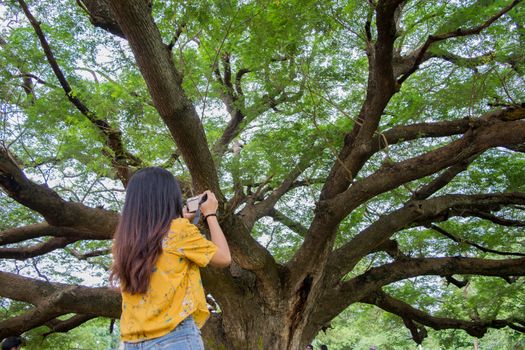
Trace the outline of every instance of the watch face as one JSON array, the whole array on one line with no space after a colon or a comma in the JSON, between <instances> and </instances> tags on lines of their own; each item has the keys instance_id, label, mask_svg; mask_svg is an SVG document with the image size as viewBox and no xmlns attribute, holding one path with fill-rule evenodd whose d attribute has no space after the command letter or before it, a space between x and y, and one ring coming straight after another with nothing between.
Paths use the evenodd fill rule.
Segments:
<instances>
[{"instance_id":1,"label":"watch face","mask_svg":"<svg viewBox=\"0 0 525 350\"><path fill-rule=\"evenodd\" d=\"M197 196L197 197L188 198L186 203L187 209L189 213L192 213L197 211L199 205L199 201L200 197Z\"/></svg>"}]
</instances>

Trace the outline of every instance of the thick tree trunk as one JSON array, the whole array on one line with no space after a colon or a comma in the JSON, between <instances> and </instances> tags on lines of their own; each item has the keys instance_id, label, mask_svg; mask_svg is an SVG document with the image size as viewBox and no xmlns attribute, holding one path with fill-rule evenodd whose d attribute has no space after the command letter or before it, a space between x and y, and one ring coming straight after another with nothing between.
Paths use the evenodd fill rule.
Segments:
<instances>
[{"instance_id":1,"label":"thick tree trunk","mask_svg":"<svg viewBox=\"0 0 525 350\"><path fill-rule=\"evenodd\" d=\"M205 343L205 347L210 350L227 349L237 350L246 349L283 350L302 349L306 342L303 338L301 329L294 328L296 323L294 319L290 319L283 310L269 310L254 304L251 310L238 309L238 314L228 314L224 319L219 316L215 315L210 319L204 328L202 333Z\"/></svg>"},{"instance_id":2,"label":"thick tree trunk","mask_svg":"<svg viewBox=\"0 0 525 350\"><path fill-rule=\"evenodd\" d=\"M261 287L261 281L256 278L254 273L243 270L234 264L230 271L233 277L236 289L225 290L221 285L215 284L218 276L210 276L214 269L207 269L202 272L205 283L213 277L214 281L210 284L209 292L214 288L221 288L221 293L217 293L217 301L220 306L222 313L213 315L203 329L203 336L208 349L231 349L235 350L254 349L284 350L301 349L307 342L311 341L320 328L311 324L310 317L316 304L317 296L321 294L321 283L315 283L311 274L305 272L305 277L296 289L289 284L289 271L282 267L279 271L279 278L282 283L276 283L271 290Z\"/></svg>"}]
</instances>

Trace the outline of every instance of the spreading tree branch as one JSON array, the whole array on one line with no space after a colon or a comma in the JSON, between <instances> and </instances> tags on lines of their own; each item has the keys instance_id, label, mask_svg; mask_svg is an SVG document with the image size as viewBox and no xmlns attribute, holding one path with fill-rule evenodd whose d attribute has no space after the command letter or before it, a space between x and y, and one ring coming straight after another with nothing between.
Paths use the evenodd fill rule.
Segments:
<instances>
[{"instance_id":1,"label":"spreading tree branch","mask_svg":"<svg viewBox=\"0 0 525 350\"><path fill-rule=\"evenodd\" d=\"M427 138L435 138L452 136L466 133L470 129L480 126L493 116L497 119L506 120L520 119L522 117L511 117L515 113L520 113L520 106L506 106L506 109L490 112L478 118L467 117L460 119L436 122L418 123L407 125L399 125L375 134L373 138L369 156L391 145L418 139ZM525 149L522 145L502 146L504 147L519 152L521 147ZM453 170L459 170L458 166L449 170L452 174Z\"/></svg>"},{"instance_id":2,"label":"spreading tree branch","mask_svg":"<svg viewBox=\"0 0 525 350\"><path fill-rule=\"evenodd\" d=\"M446 276L445 278L447 282L454 285L459 288L462 288L468 285L468 280L459 280L450 275L451 276Z\"/></svg>"},{"instance_id":3,"label":"spreading tree branch","mask_svg":"<svg viewBox=\"0 0 525 350\"><path fill-rule=\"evenodd\" d=\"M460 211L456 214L457 216L468 217L476 217L493 222L494 223L502 226L521 227L525 227L525 221L521 220L516 220L503 218L482 210L469 209L465 209Z\"/></svg>"},{"instance_id":4,"label":"spreading tree branch","mask_svg":"<svg viewBox=\"0 0 525 350\"><path fill-rule=\"evenodd\" d=\"M182 22L177 25L177 29L172 39L168 45L168 49L171 50L172 50L181 35L184 31L186 27L186 23Z\"/></svg>"},{"instance_id":5,"label":"spreading tree branch","mask_svg":"<svg viewBox=\"0 0 525 350\"><path fill-rule=\"evenodd\" d=\"M427 51L434 43L452 38L479 34L483 30L487 28L502 16L521 2L521 0L515 0L480 25L466 29L458 28L457 30L445 33L430 35L422 46L416 50L417 53L416 58L411 68L402 75L398 80L398 84L402 84L406 79L418 69L424 58Z\"/></svg>"},{"instance_id":6,"label":"spreading tree branch","mask_svg":"<svg viewBox=\"0 0 525 350\"><path fill-rule=\"evenodd\" d=\"M475 258L451 257L444 257L442 258L408 258L373 268L363 274L342 283L340 289L341 293L357 293L357 295L352 294L352 298L359 296L363 297L371 291L394 282L417 276L428 275L448 276L452 274L467 275L481 275L498 277L513 276L525 276L525 258L496 260Z\"/></svg>"},{"instance_id":7,"label":"spreading tree branch","mask_svg":"<svg viewBox=\"0 0 525 350\"><path fill-rule=\"evenodd\" d=\"M33 79L37 82L43 85L45 85L51 88L56 89L60 88L60 87L48 82L33 74L29 73L22 73L18 75L15 75L14 77Z\"/></svg>"},{"instance_id":8,"label":"spreading tree branch","mask_svg":"<svg viewBox=\"0 0 525 350\"><path fill-rule=\"evenodd\" d=\"M359 260L371 252L377 249L395 233L401 230L414 225L425 225L433 221L441 221L460 214L463 210L475 208L483 210L498 210L505 206L525 203L525 193L502 193L500 194L460 195L446 195L419 201L411 201L401 208L382 216L347 243L332 253L327 264L328 275L335 281L341 278L352 269Z\"/></svg>"},{"instance_id":9,"label":"spreading tree branch","mask_svg":"<svg viewBox=\"0 0 525 350\"><path fill-rule=\"evenodd\" d=\"M163 42L159 31L151 14L151 7L143 0L122 1L124 0L107 2L118 24L127 39L156 108L172 135L192 177L194 188L199 192L209 189L218 195L219 201L223 201L215 165L208 147L203 127L195 108L190 99L186 95L182 87L182 76L175 66L169 48Z\"/></svg>"},{"instance_id":10,"label":"spreading tree branch","mask_svg":"<svg viewBox=\"0 0 525 350\"><path fill-rule=\"evenodd\" d=\"M385 252L391 257L395 259L401 259L406 257L406 255L400 250L399 245L397 241L392 239L389 239L376 246L371 252L371 253L376 252Z\"/></svg>"},{"instance_id":11,"label":"spreading tree branch","mask_svg":"<svg viewBox=\"0 0 525 350\"><path fill-rule=\"evenodd\" d=\"M54 333L64 333L75 328L88 321L97 317L97 315L81 314L72 316L65 320L55 319L50 320L44 324L51 330L43 335L46 336Z\"/></svg>"},{"instance_id":12,"label":"spreading tree branch","mask_svg":"<svg viewBox=\"0 0 525 350\"><path fill-rule=\"evenodd\" d=\"M430 138L445 137L464 133L474 126L480 123L479 119L467 118L452 120L439 122L419 123L408 125L400 125L376 134L374 136L370 152L372 154L391 145L422 138Z\"/></svg>"},{"instance_id":13,"label":"spreading tree branch","mask_svg":"<svg viewBox=\"0 0 525 350\"><path fill-rule=\"evenodd\" d=\"M519 144L525 142L525 124L521 119L525 118L525 109L520 107L511 107L490 112L481 117L461 138L441 147L421 155L393 164L385 164L374 173L363 179L355 182L345 191L335 196L331 199L322 200L317 203L316 214L303 243L288 265L301 269L312 258L312 254L330 254L330 247L336 234L339 223L353 210L370 199L380 194L398 187L406 183L435 173L441 170L462 162L490 148L506 145ZM364 243L362 248L356 248L360 253L354 256L362 257L361 252L366 254L370 251L368 244Z\"/></svg>"},{"instance_id":14,"label":"spreading tree branch","mask_svg":"<svg viewBox=\"0 0 525 350\"><path fill-rule=\"evenodd\" d=\"M339 281L326 284L322 295L318 298L315 309L311 316L314 321L313 326L326 324L334 317L344 310L347 306L355 302L363 301L369 295L377 291L382 287L391 283L418 276L433 275L446 277L454 274L463 275L479 275L499 277L520 276L525 276L525 258L497 260L456 257L442 257L440 258L406 258L371 269L362 274L343 282Z\"/></svg>"},{"instance_id":15,"label":"spreading tree branch","mask_svg":"<svg viewBox=\"0 0 525 350\"><path fill-rule=\"evenodd\" d=\"M48 236L57 237L74 237L80 239L96 240L111 239L112 237L112 232L94 232L85 230L66 227L51 226L46 223L39 223L10 229L0 232L0 246L8 244L16 243L31 239Z\"/></svg>"},{"instance_id":16,"label":"spreading tree branch","mask_svg":"<svg viewBox=\"0 0 525 350\"><path fill-rule=\"evenodd\" d=\"M411 198L413 200L422 200L427 198L435 193L439 190L444 187L448 184L460 173L466 170L469 165L473 160L477 158L477 154L473 155L473 156L453 165L444 171L437 177L429 183L424 185L420 188L414 192Z\"/></svg>"},{"instance_id":17,"label":"spreading tree branch","mask_svg":"<svg viewBox=\"0 0 525 350\"><path fill-rule=\"evenodd\" d=\"M232 72L230 56L227 52L222 57L221 61L223 66L223 76L217 65L214 69L214 74L218 83L221 87L221 98L231 118L221 136L213 146L213 154L220 157L225 153L231 141L239 135L248 123L270 109L276 109L276 107L283 103L296 101L302 96L303 92L302 87L297 93L289 94L285 92L285 85L275 89L262 97L261 101L257 101L251 106L245 106L244 95L241 84L241 80L244 75L253 71L247 68L240 68L235 75L235 83L232 82Z\"/></svg>"},{"instance_id":18,"label":"spreading tree branch","mask_svg":"<svg viewBox=\"0 0 525 350\"><path fill-rule=\"evenodd\" d=\"M342 147L334 162L320 194L313 219L302 245L287 265L296 274L292 273L293 279L290 284L295 290L301 288L308 274L321 275L325 265L321 263L326 260L332 248L337 231L338 220L331 220L330 215L331 208L321 204L334 198L346 189L369 158L373 137L377 130L382 115L386 106L397 90L392 64L394 44L396 37L396 19L399 14L398 8L404 1L379 1L375 7L377 34L377 39L372 49L367 50L369 64L368 85L365 99L351 131L345 135Z\"/></svg>"},{"instance_id":19,"label":"spreading tree branch","mask_svg":"<svg viewBox=\"0 0 525 350\"><path fill-rule=\"evenodd\" d=\"M420 62L419 65L433 58L435 58L447 61L457 66L470 68L477 71L477 67L481 66L493 61L501 63L505 63L514 66L523 60L522 55L511 55L507 57L502 57L496 56L494 52L490 52L476 56L470 57L464 57L434 46L427 50ZM393 60L394 70L394 76L397 78L405 74L412 69L415 62L418 56L418 50L415 50L404 56L395 55Z\"/></svg>"},{"instance_id":20,"label":"spreading tree branch","mask_svg":"<svg viewBox=\"0 0 525 350\"><path fill-rule=\"evenodd\" d=\"M111 149L114 154L109 156L118 176L125 186L132 174L132 169L129 167L135 167L141 165L141 160L136 157L126 150L121 137L122 133L120 130L112 128L107 121L99 117L92 111L77 97L66 78L57 62L38 21L33 16L24 0L18 0L23 11L36 33L49 63L53 71L64 91L68 99L98 130L104 139L105 145Z\"/></svg>"},{"instance_id":21,"label":"spreading tree branch","mask_svg":"<svg viewBox=\"0 0 525 350\"><path fill-rule=\"evenodd\" d=\"M421 344L423 341L427 336L428 335L426 330L425 327L421 326L417 324L411 319L406 317L402 317L404 323L411 333L413 339L417 344Z\"/></svg>"},{"instance_id":22,"label":"spreading tree branch","mask_svg":"<svg viewBox=\"0 0 525 350\"><path fill-rule=\"evenodd\" d=\"M30 329L46 324L61 315L72 313L84 315L96 315L104 317L119 318L121 298L119 290L104 287L94 288L42 281L5 272L0 272L0 296L33 304L34 308L23 314L0 322L0 339L13 334L20 334Z\"/></svg>"},{"instance_id":23,"label":"spreading tree branch","mask_svg":"<svg viewBox=\"0 0 525 350\"><path fill-rule=\"evenodd\" d=\"M76 241L80 240L80 238L72 237L54 237L44 242L39 243L32 246L16 248L0 248L0 258L7 259L25 260L34 257L46 254L57 249L62 248Z\"/></svg>"},{"instance_id":24,"label":"spreading tree branch","mask_svg":"<svg viewBox=\"0 0 525 350\"><path fill-rule=\"evenodd\" d=\"M368 53L369 66L368 85L365 99L351 132L345 135L344 143L331 170L320 196L321 200L329 199L346 189L371 154L372 141L385 107L398 89L394 78L392 61L393 57L393 47L396 36L396 25L395 20L397 8L403 1L381 1L375 6L378 37L374 46Z\"/></svg>"},{"instance_id":25,"label":"spreading tree branch","mask_svg":"<svg viewBox=\"0 0 525 350\"><path fill-rule=\"evenodd\" d=\"M76 228L92 232L99 232L103 235L108 233L111 237L117 222L117 213L97 208L91 208L79 203L65 201L55 192L45 185L40 185L33 182L27 178L20 168L16 161L14 156L6 149L0 146L0 185L9 196L21 204L41 214L51 226L55 226Z\"/></svg>"},{"instance_id":26,"label":"spreading tree branch","mask_svg":"<svg viewBox=\"0 0 525 350\"><path fill-rule=\"evenodd\" d=\"M279 222L298 234L304 237L307 231L306 227L300 223L290 218L285 215L280 211L274 208L273 208L268 212L268 216L272 217L275 220Z\"/></svg>"},{"instance_id":27,"label":"spreading tree branch","mask_svg":"<svg viewBox=\"0 0 525 350\"><path fill-rule=\"evenodd\" d=\"M525 141L525 123L519 119L525 118L525 109L518 107L490 112L480 119L481 125L471 129L461 138L446 145L419 156L392 164L386 164L373 174L362 180L354 182L352 186L344 192L327 201L321 207L332 212L337 223L359 205L379 194L383 193L406 183L432 174L440 170L464 161L491 148L506 145L519 144Z\"/></svg>"},{"instance_id":28,"label":"spreading tree branch","mask_svg":"<svg viewBox=\"0 0 525 350\"><path fill-rule=\"evenodd\" d=\"M62 310L50 307L47 303L43 303L42 306L34 308L18 316L12 317L6 320L0 322L0 337L5 338L3 337L11 336L14 334L20 334L31 329L36 328L57 317L64 313Z\"/></svg>"},{"instance_id":29,"label":"spreading tree branch","mask_svg":"<svg viewBox=\"0 0 525 350\"><path fill-rule=\"evenodd\" d=\"M242 69L236 74L236 81L235 83L237 88L235 91L232 84L231 75L231 68L230 55L226 52L222 57L221 61L223 66L224 75L223 77L217 64L213 70L217 81L220 86L220 92L221 98L227 110L231 117L220 138L215 143L212 148L214 155L221 157L226 151L229 144L240 132L240 126L245 117L244 112L245 108L241 85L241 77L248 72L248 70L243 74L238 74Z\"/></svg>"},{"instance_id":30,"label":"spreading tree branch","mask_svg":"<svg viewBox=\"0 0 525 350\"><path fill-rule=\"evenodd\" d=\"M423 325L428 326L436 330L449 329L463 329L470 335L476 337L482 337L487 331L490 328L500 329L508 326L512 326L520 328L525 332L525 319L505 319L483 320L464 320L433 316L423 311L417 309L408 304L389 295L381 291L366 296L362 301L369 304L375 305L384 310L399 316L404 319L411 320Z\"/></svg>"},{"instance_id":31,"label":"spreading tree branch","mask_svg":"<svg viewBox=\"0 0 525 350\"><path fill-rule=\"evenodd\" d=\"M296 166L290 172L285 178L283 182L276 188L262 201L258 203L253 206L257 219L266 216L268 212L272 209L280 198L290 190L292 186L295 181L311 164L311 159L312 155L308 152L307 154L303 155ZM315 151L311 152L315 154Z\"/></svg>"},{"instance_id":32,"label":"spreading tree branch","mask_svg":"<svg viewBox=\"0 0 525 350\"><path fill-rule=\"evenodd\" d=\"M94 257L107 255L111 253L111 248L104 248L106 249L101 249L92 251L87 253L81 253L74 249L67 249L69 250L67 251L80 260L86 260L89 258Z\"/></svg>"},{"instance_id":33,"label":"spreading tree branch","mask_svg":"<svg viewBox=\"0 0 525 350\"><path fill-rule=\"evenodd\" d=\"M494 52L490 52L480 55L472 57L465 57L458 55L452 53L444 50L429 51L429 58L438 58L452 63L458 66L468 67L473 68L483 65L490 61L494 59Z\"/></svg>"},{"instance_id":34,"label":"spreading tree branch","mask_svg":"<svg viewBox=\"0 0 525 350\"><path fill-rule=\"evenodd\" d=\"M525 257L525 253L509 252L501 251L488 248L482 246L472 241L459 238L453 234L446 230L434 224L431 224L427 227L433 230L458 243L465 244L472 246L481 251L498 255L522 256Z\"/></svg>"}]
</instances>

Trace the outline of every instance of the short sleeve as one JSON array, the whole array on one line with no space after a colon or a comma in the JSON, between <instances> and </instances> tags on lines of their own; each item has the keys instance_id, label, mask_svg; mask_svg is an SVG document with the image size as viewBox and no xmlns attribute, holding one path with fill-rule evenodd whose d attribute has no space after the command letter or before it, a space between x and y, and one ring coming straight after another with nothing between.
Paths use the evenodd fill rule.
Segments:
<instances>
[{"instance_id":1,"label":"short sleeve","mask_svg":"<svg viewBox=\"0 0 525 350\"><path fill-rule=\"evenodd\" d=\"M164 248L166 252L178 255L186 258L201 267L205 267L212 258L218 249L216 245L201 235L197 227L185 220L185 222L180 225L173 225Z\"/></svg>"}]
</instances>

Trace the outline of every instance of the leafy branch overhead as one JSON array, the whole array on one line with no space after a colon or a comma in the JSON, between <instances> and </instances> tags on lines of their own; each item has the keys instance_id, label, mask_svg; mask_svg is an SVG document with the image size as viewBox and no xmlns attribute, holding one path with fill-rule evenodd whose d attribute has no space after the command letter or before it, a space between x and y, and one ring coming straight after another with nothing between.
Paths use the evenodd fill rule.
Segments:
<instances>
[{"instance_id":1,"label":"leafy branch overhead","mask_svg":"<svg viewBox=\"0 0 525 350\"><path fill-rule=\"evenodd\" d=\"M467 336L482 337L492 329L525 332L523 310L511 300L523 297L525 180L524 9L522 0L460 2L397 0L357 1L200 1L188 2L129 0L19 1L1 5L6 27L0 34L1 98L0 180L2 212L0 230L0 294L14 314L0 319L0 337L26 332L46 337L53 332L67 332L97 317L119 318L120 293L107 286L107 270L111 262L111 243L127 182L135 171L146 166L164 166L179 178L185 197L210 188L220 200L219 220L228 240L234 262L229 270L205 268L202 276L214 314L202 331L207 348L250 349L299 349L357 305L385 311L418 344L436 339L433 331L462 330Z\"/></svg>"}]
</instances>

